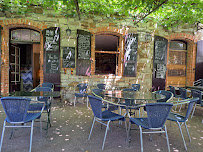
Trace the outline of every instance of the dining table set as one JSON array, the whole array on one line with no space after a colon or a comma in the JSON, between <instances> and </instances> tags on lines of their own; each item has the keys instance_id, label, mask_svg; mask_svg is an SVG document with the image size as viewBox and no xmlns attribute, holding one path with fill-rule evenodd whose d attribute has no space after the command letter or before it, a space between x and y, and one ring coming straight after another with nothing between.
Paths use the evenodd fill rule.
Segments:
<instances>
[{"instance_id":1,"label":"dining table set","mask_svg":"<svg viewBox=\"0 0 203 152\"><path fill-rule=\"evenodd\" d=\"M202 98L202 94L203 86L186 86L186 88L178 88L178 90L169 90L170 91L163 90L153 91L155 92L147 91L140 91L142 90L132 88L116 89L111 90L103 88L99 88L92 89L92 95L89 95L89 101L94 114L94 117L91 130L88 139L90 139L95 121L100 122L107 122L107 124L102 124L106 126L106 130L103 142L102 149L103 150L110 122L113 121L118 120L120 125L123 120L125 125L127 136L127 141L129 142L130 131L131 129L131 125L135 124L139 127L140 133L141 151L143 151L143 144L142 133L153 133L154 129L156 133L165 133L166 135L167 143L169 152L170 150L169 142L165 122L166 120L173 121L177 122L186 151L187 149L186 143L182 131L181 127L184 123L189 139L191 140L188 129L186 123L191 113L193 114L196 106ZM179 106L181 110L182 105L187 105L187 110L185 115L181 115L177 113L174 113L171 111L173 106L173 112L176 107ZM139 116L135 116L135 113L131 112L139 110ZM126 119L130 120L129 121L129 125L127 127ZM125 115L122 114L122 110L125 110ZM149 132L143 130L143 128L149 130ZM140 115L140 110L142 110L142 115ZM200 90L200 95L195 93L197 92L199 93ZM179 95L175 94L179 91ZM171 86L171 88L175 89L176 88ZM101 111L101 108L106 109ZM199 89L197 91L193 89ZM118 109L118 112L114 111ZM100 111L98 108L99 105Z\"/></svg>"},{"instance_id":2,"label":"dining table set","mask_svg":"<svg viewBox=\"0 0 203 152\"><path fill-rule=\"evenodd\" d=\"M25 107L25 111L24 115L33 115L33 118L28 120L19 120L15 123L19 124L19 127L23 127L21 122L32 122L32 124L26 127L31 127L30 147L29 151L31 151L32 143L32 131L35 118L36 119L40 119L42 113L47 113L47 121L46 119L47 126L45 129L48 135L48 128L51 127L50 114L51 116L51 100L54 98L61 98L65 94L69 92L67 90L74 88L75 99L74 102L74 108L76 105L77 99L78 97L87 98L87 109L90 103L94 116L94 117L88 140L90 140L95 120L96 121L106 126L106 129L102 147L103 151L108 129L109 131L110 125L109 127L110 122L118 120L120 126L122 121L124 122L127 136L127 140L129 144L131 126L135 124L139 127L140 133L141 151L143 151L142 133L153 133L154 129L156 132L154 133L165 133L168 147L168 151L170 151L169 143L165 121L168 120L177 122L180 130L184 145L185 149L187 149L186 142L185 142L181 128L184 123L186 128L190 140L191 140L189 134L186 123L186 122L191 112L193 116L196 105L202 99L203 87L201 86L187 86L184 88L179 88L180 95L175 94L177 90L171 90L176 88L171 86L169 91L163 90L153 91L142 91L139 84L134 84L129 88L125 88L119 89L119 87L115 87L107 88L105 84L97 84L97 88L91 89L91 92L87 92L88 87L88 83L82 83L74 82L66 86L62 85L56 86L58 87L64 88L62 87L69 88L62 92L54 90L54 85L50 83L44 83L45 86L42 84L29 92L21 91L17 91L11 92L5 98L2 94L2 105L5 111L7 110L6 107L8 107L10 101L14 105L18 104L27 103L27 110ZM172 107L176 106L180 106L184 105L188 104L188 109L185 116L180 116L179 114L175 114L171 113ZM6 123L12 123L7 117L4 122L0 146L1 150L3 140L4 132L6 127ZM139 116L135 116L135 111L139 111ZM145 132L142 128L150 130L149 132ZM14 110L19 107L11 106ZM130 120L129 121L127 126L126 119ZM18 127L18 125L15 125L11 127ZM122 114L122 111L125 111L125 114ZM41 125L41 119L40 122L40 128L42 128ZM30 112L31 111L38 111L36 112ZM162 123L159 122L163 119ZM4 100L9 102L3 102Z\"/></svg>"}]
</instances>

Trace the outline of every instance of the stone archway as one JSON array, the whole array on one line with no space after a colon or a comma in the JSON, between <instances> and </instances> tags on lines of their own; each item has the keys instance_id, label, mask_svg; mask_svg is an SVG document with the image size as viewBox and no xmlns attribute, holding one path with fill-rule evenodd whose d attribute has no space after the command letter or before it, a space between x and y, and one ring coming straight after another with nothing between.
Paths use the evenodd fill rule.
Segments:
<instances>
[{"instance_id":1,"label":"stone archway","mask_svg":"<svg viewBox=\"0 0 203 152\"><path fill-rule=\"evenodd\" d=\"M1 45L2 51L2 55L1 57L4 64L1 65L1 93L6 95L7 94L9 93L9 30L16 27L33 29L40 32L40 62L43 63L43 38L42 33L43 29L47 28L47 25L43 23L34 21L28 19L24 19L18 18L20 19L8 19L0 21L0 25L3 27L2 34L2 47ZM40 82L43 82L43 69L44 68L40 67Z\"/></svg>"}]
</instances>

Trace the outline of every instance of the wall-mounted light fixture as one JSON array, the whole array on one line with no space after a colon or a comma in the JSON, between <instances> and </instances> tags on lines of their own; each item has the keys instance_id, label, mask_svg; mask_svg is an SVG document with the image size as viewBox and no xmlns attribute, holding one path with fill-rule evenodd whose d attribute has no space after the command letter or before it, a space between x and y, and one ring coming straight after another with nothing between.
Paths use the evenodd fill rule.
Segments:
<instances>
[{"instance_id":1,"label":"wall-mounted light fixture","mask_svg":"<svg viewBox=\"0 0 203 152\"><path fill-rule=\"evenodd\" d=\"M146 33L145 38L146 41L151 41L152 36L151 35L150 33Z\"/></svg>"},{"instance_id":2,"label":"wall-mounted light fixture","mask_svg":"<svg viewBox=\"0 0 203 152\"><path fill-rule=\"evenodd\" d=\"M68 37L71 35L71 29L69 29L69 26L67 30L66 28L66 33Z\"/></svg>"}]
</instances>

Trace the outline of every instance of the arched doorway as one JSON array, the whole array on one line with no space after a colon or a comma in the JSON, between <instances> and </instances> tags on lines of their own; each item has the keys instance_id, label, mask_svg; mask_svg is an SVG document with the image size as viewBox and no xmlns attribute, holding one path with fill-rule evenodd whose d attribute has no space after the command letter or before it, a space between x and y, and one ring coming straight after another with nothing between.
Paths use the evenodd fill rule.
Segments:
<instances>
[{"instance_id":1,"label":"arched doorway","mask_svg":"<svg viewBox=\"0 0 203 152\"><path fill-rule=\"evenodd\" d=\"M40 58L39 60L40 54L40 32L36 31L32 29L24 28L13 28L9 30L10 39L9 44L9 91L13 92L14 91L30 91L40 83L39 70L40 72Z\"/></svg>"}]
</instances>

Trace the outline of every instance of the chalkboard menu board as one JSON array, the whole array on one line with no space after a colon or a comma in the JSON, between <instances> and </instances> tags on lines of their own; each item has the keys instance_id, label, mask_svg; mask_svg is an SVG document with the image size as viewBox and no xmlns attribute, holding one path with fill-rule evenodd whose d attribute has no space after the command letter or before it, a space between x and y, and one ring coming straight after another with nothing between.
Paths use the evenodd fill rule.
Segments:
<instances>
[{"instance_id":1,"label":"chalkboard menu board","mask_svg":"<svg viewBox=\"0 0 203 152\"><path fill-rule=\"evenodd\" d=\"M59 47L60 35L60 31L59 27L53 27L48 29L47 29L43 31L44 33L44 50L47 51L59 51Z\"/></svg>"},{"instance_id":2,"label":"chalkboard menu board","mask_svg":"<svg viewBox=\"0 0 203 152\"><path fill-rule=\"evenodd\" d=\"M136 76L137 55L138 43L138 34L128 34L127 36L126 34L125 41L125 46L124 63L124 76Z\"/></svg>"},{"instance_id":3,"label":"chalkboard menu board","mask_svg":"<svg viewBox=\"0 0 203 152\"><path fill-rule=\"evenodd\" d=\"M136 74L136 62L126 62L128 63L124 64L124 75L127 76L135 76Z\"/></svg>"},{"instance_id":4,"label":"chalkboard menu board","mask_svg":"<svg viewBox=\"0 0 203 152\"><path fill-rule=\"evenodd\" d=\"M166 55L165 56L167 48L167 43L165 41L161 40L157 40L156 42L155 40L155 44L154 57L154 63L160 63L164 64L166 59L165 57Z\"/></svg>"},{"instance_id":5,"label":"chalkboard menu board","mask_svg":"<svg viewBox=\"0 0 203 152\"><path fill-rule=\"evenodd\" d=\"M59 63L60 63L59 61L60 57L59 52L46 52L46 73L60 73L60 68L58 67L60 67Z\"/></svg>"},{"instance_id":6,"label":"chalkboard menu board","mask_svg":"<svg viewBox=\"0 0 203 152\"><path fill-rule=\"evenodd\" d=\"M152 84L153 91L158 90L165 90L165 84L166 70L166 66L167 52L168 40L163 37L157 36L155 36L154 39L154 49L153 66Z\"/></svg>"},{"instance_id":7,"label":"chalkboard menu board","mask_svg":"<svg viewBox=\"0 0 203 152\"><path fill-rule=\"evenodd\" d=\"M128 34L127 36L126 34L125 43L125 53L124 57L126 61L135 61L137 60L137 56L138 40L138 34Z\"/></svg>"},{"instance_id":8,"label":"chalkboard menu board","mask_svg":"<svg viewBox=\"0 0 203 152\"><path fill-rule=\"evenodd\" d=\"M165 79L166 69L166 68L165 64L156 64L157 68L156 66L156 78L158 78Z\"/></svg>"},{"instance_id":9,"label":"chalkboard menu board","mask_svg":"<svg viewBox=\"0 0 203 152\"><path fill-rule=\"evenodd\" d=\"M75 68L75 47L64 47L63 50L63 66L62 64L63 68Z\"/></svg>"},{"instance_id":10,"label":"chalkboard menu board","mask_svg":"<svg viewBox=\"0 0 203 152\"><path fill-rule=\"evenodd\" d=\"M77 30L77 58L80 59L90 59L91 55L91 33L86 31L81 30Z\"/></svg>"}]
</instances>

